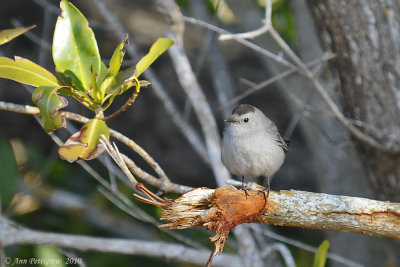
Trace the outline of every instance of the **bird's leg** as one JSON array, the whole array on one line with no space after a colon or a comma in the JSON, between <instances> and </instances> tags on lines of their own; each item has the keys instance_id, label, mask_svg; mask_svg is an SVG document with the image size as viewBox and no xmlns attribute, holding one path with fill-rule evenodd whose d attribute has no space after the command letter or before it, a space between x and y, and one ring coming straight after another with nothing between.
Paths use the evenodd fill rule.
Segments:
<instances>
[{"instance_id":1,"label":"bird's leg","mask_svg":"<svg viewBox=\"0 0 400 267\"><path fill-rule=\"evenodd\" d=\"M248 190L244 188L244 177L242 174L241 178L242 182L242 188L240 189L244 190L244 191L246 195L247 198L249 195L247 191Z\"/></svg>"},{"instance_id":2,"label":"bird's leg","mask_svg":"<svg viewBox=\"0 0 400 267\"><path fill-rule=\"evenodd\" d=\"M268 199L270 191L270 175L267 179L267 194L266 198Z\"/></svg>"},{"instance_id":3,"label":"bird's leg","mask_svg":"<svg viewBox=\"0 0 400 267\"><path fill-rule=\"evenodd\" d=\"M270 177L267 177L267 188L263 188L265 189L259 191L259 195L261 193L265 193L266 191L266 199L268 199L270 191Z\"/></svg>"}]
</instances>

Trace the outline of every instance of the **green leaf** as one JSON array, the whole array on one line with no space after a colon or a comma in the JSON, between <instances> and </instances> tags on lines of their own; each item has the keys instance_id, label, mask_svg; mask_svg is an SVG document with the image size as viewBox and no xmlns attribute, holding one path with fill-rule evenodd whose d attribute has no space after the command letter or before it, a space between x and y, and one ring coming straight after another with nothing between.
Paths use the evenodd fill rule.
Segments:
<instances>
[{"instance_id":1,"label":"green leaf","mask_svg":"<svg viewBox=\"0 0 400 267\"><path fill-rule=\"evenodd\" d=\"M126 37L117 47L114 52L110 61L109 66L105 80L102 82L100 90L103 104L106 99L104 99L105 94L111 90L112 89L111 84L114 83L114 79L119 72L122 62L126 52L125 53L124 47L126 46L124 45L128 43L128 35L126 35Z\"/></svg>"},{"instance_id":2,"label":"green leaf","mask_svg":"<svg viewBox=\"0 0 400 267\"><path fill-rule=\"evenodd\" d=\"M128 34L125 39L118 45L114 52L110 61L110 62L108 70L108 76L110 76L115 77L118 73L120 69L122 62L126 52L124 49L126 43L127 45L128 41Z\"/></svg>"},{"instance_id":3,"label":"green leaf","mask_svg":"<svg viewBox=\"0 0 400 267\"><path fill-rule=\"evenodd\" d=\"M159 38L152 46L149 51L148 54L143 57L136 65L136 71L135 76L138 77L159 57L162 54L174 43L174 41L168 38Z\"/></svg>"},{"instance_id":4,"label":"green leaf","mask_svg":"<svg viewBox=\"0 0 400 267\"><path fill-rule=\"evenodd\" d=\"M67 100L63 97L58 95L57 92L59 89L64 88L61 86L40 86L32 93L32 100L39 108L42 119L44 125L44 129L48 132L52 131L61 127L65 127L65 118L58 114L58 110L64 107L68 104Z\"/></svg>"},{"instance_id":5,"label":"green leaf","mask_svg":"<svg viewBox=\"0 0 400 267\"><path fill-rule=\"evenodd\" d=\"M107 91L107 93L110 92L121 94L133 86L133 80L136 76L135 71L136 73L136 66L133 66L125 70L119 72L116 76L111 85L110 90Z\"/></svg>"},{"instance_id":6,"label":"green leaf","mask_svg":"<svg viewBox=\"0 0 400 267\"><path fill-rule=\"evenodd\" d=\"M100 155L104 151L104 147L99 141L100 136L104 134L108 140L109 138L109 130L105 122L97 118L92 119L81 128L78 132L74 134L66 141L64 145L59 148L58 152L61 158L68 161L73 162L80 159L89 160L93 159Z\"/></svg>"},{"instance_id":7,"label":"green leaf","mask_svg":"<svg viewBox=\"0 0 400 267\"><path fill-rule=\"evenodd\" d=\"M8 42L29 30L37 26L35 25L28 27L20 27L18 28L1 30L0 33L0 45L1 45Z\"/></svg>"},{"instance_id":8,"label":"green leaf","mask_svg":"<svg viewBox=\"0 0 400 267\"><path fill-rule=\"evenodd\" d=\"M11 201L13 197L16 192L17 186L17 165L13 150L9 141L5 140L0 140L0 161L2 165L0 173L0 198L2 206L4 207Z\"/></svg>"},{"instance_id":9,"label":"green leaf","mask_svg":"<svg viewBox=\"0 0 400 267\"><path fill-rule=\"evenodd\" d=\"M84 16L76 7L66 0L62 0L60 3L62 14L58 17L55 29L53 41L53 58L58 72L62 73L66 77L79 80L85 90L89 90L93 87L91 73L91 69L97 78L101 70L101 60L96 40L92 29L88 26L88 22Z\"/></svg>"},{"instance_id":10,"label":"green leaf","mask_svg":"<svg viewBox=\"0 0 400 267\"><path fill-rule=\"evenodd\" d=\"M15 61L11 59L4 57L0 57L0 77L13 80L22 83L34 86L36 87L41 86L57 86L59 85L55 76L45 69L31 61L20 57L15 57Z\"/></svg>"},{"instance_id":11,"label":"green leaf","mask_svg":"<svg viewBox=\"0 0 400 267\"><path fill-rule=\"evenodd\" d=\"M106 79L108 71L106 66L103 61L101 61L100 72L97 79L97 87L100 88L105 79Z\"/></svg>"},{"instance_id":12,"label":"green leaf","mask_svg":"<svg viewBox=\"0 0 400 267\"><path fill-rule=\"evenodd\" d=\"M329 248L329 241L325 239L319 247L315 255L314 260L313 267L324 267L326 262L326 258L327 252Z\"/></svg>"},{"instance_id":13,"label":"green leaf","mask_svg":"<svg viewBox=\"0 0 400 267\"><path fill-rule=\"evenodd\" d=\"M65 267L65 261L64 257L59 251L57 248L50 246L46 246L42 245L40 246L35 246L34 252L35 252L36 259L40 259L40 262L38 262L38 266L41 267Z\"/></svg>"}]
</instances>

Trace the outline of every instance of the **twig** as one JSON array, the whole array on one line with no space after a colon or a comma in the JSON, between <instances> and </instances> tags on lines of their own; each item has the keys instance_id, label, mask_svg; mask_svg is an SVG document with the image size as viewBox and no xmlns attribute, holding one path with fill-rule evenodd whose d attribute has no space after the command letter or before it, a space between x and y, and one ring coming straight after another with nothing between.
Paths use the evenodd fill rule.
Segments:
<instances>
[{"instance_id":1,"label":"twig","mask_svg":"<svg viewBox=\"0 0 400 267\"><path fill-rule=\"evenodd\" d=\"M262 234L266 236L274 239L283 243L285 243L299 248L303 250L315 253L317 252L318 248L312 246L297 240L292 239L278 234L272 231L265 228L261 228L260 225L251 224L250 228L260 234ZM364 267L363 265L347 259L339 255L334 253L328 252L327 254L327 258L338 262L346 265L350 267Z\"/></svg>"},{"instance_id":2,"label":"twig","mask_svg":"<svg viewBox=\"0 0 400 267\"><path fill-rule=\"evenodd\" d=\"M259 46L244 39L240 38L235 38L234 40L251 49L259 53L260 53L269 58L280 64L289 68L295 68L295 66L291 63L283 58L279 55L277 55ZM193 24L201 26L221 34L231 34L230 32L221 28L201 20L194 18L183 16L184 21Z\"/></svg>"},{"instance_id":3,"label":"twig","mask_svg":"<svg viewBox=\"0 0 400 267\"><path fill-rule=\"evenodd\" d=\"M289 69L278 74L260 83L254 85L246 90L241 94L233 98L219 107L218 106L218 110L222 110L240 101L246 97L267 86L294 73L301 71L300 67L294 69ZM306 62L306 66L311 67L313 66L332 59L336 57L336 55L331 53L327 53L321 57L307 63Z\"/></svg>"},{"instance_id":4,"label":"twig","mask_svg":"<svg viewBox=\"0 0 400 267\"><path fill-rule=\"evenodd\" d=\"M147 174L142 170L140 170L141 176L139 176L147 182L145 179L150 178L148 179L154 178L150 182L150 184L160 187L164 191L181 193L185 192L191 188L189 187L181 186L173 183L166 179L167 177L165 173L156 161L142 148L132 140L120 133L110 128L110 135L112 136L126 145L141 156L156 172L162 180L159 182L154 181L155 177L149 174ZM39 109L35 107L27 105L21 105L0 101L0 110L4 110L9 111L26 114L36 115L40 113ZM89 119L81 115L71 112L61 111L60 114L61 116L65 116L66 119L74 121L81 123L87 123ZM126 163L132 166L132 161ZM123 156L124 159L128 159L127 157Z\"/></svg>"},{"instance_id":5,"label":"twig","mask_svg":"<svg viewBox=\"0 0 400 267\"><path fill-rule=\"evenodd\" d=\"M383 152L391 154L400 154L400 140L391 138L383 144L380 143L370 136L364 133L354 126L349 119L346 118L320 83L314 76L312 72L308 68L299 58L276 31L271 24L267 31L281 48L300 69L302 74L308 79L310 80L313 87L329 107L337 120L357 139L374 148ZM215 31L221 34L227 34L223 30L215 26L193 18L185 18L185 21L200 25L207 28ZM235 40L241 43L246 40L236 37ZM259 51L259 47L254 51ZM254 49L252 46L246 45L250 47ZM267 56L271 58L271 54Z\"/></svg>"},{"instance_id":6,"label":"twig","mask_svg":"<svg viewBox=\"0 0 400 267\"><path fill-rule=\"evenodd\" d=\"M276 243L269 245L261 251L262 258L266 258L275 251L280 253L280 254L284 260L285 263L287 267L296 267L296 265L292 255L291 254L290 250L284 245L280 243Z\"/></svg>"},{"instance_id":7,"label":"twig","mask_svg":"<svg viewBox=\"0 0 400 267\"><path fill-rule=\"evenodd\" d=\"M1 242L1 239L0 242L0 267L6 267L6 256L4 248Z\"/></svg>"},{"instance_id":8,"label":"twig","mask_svg":"<svg viewBox=\"0 0 400 267\"><path fill-rule=\"evenodd\" d=\"M76 258L74 259L78 258L76 254L72 252L67 250L67 249L58 248L58 251L64 255L70 258ZM84 261L83 260L79 262L78 263L79 267L86 267L86 265Z\"/></svg>"},{"instance_id":9,"label":"twig","mask_svg":"<svg viewBox=\"0 0 400 267\"><path fill-rule=\"evenodd\" d=\"M127 214L141 221L152 224L157 227L159 226L159 222L135 205L124 195L117 190L113 190L112 186L84 161L78 161L77 163L82 167L104 187L99 187L99 191L108 199ZM70 193L58 190L43 189L41 185L40 189L30 188L32 190L39 196L48 198L51 200L58 210L63 209L72 209L74 210L87 209L87 204L79 203L84 201L77 196L73 195ZM203 248L203 247L175 232L165 229L161 229L161 231L165 232L177 240L190 246L197 248ZM104 226L105 221L109 220L109 216L102 219L101 220L99 212L92 209L91 214L95 213L96 215L95 223ZM62 141L53 133L49 133L50 136L56 144L61 145ZM87 215L88 219L94 221L91 215ZM37 114L35 118L41 122ZM50 195L49 192L53 192ZM120 229L114 229L117 231Z\"/></svg>"},{"instance_id":10,"label":"twig","mask_svg":"<svg viewBox=\"0 0 400 267\"><path fill-rule=\"evenodd\" d=\"M103 134L100 139L100 141L103 145L108 153L113 159L128 178L132 184L135 188L138 183L136 179L129 170L124 161L115 144L112 146L111 144Z\"/></svg>"},{"instance_id":11,"label":"twig","mask_svg":"<svg viewBox=\"0 0 400 267\"><path fill-rule=\"evenodd\" d=\"M117 139L137 153L150 165L159 176L162 180L162 181L161 185L160 183L161 189L166 190L166 189L171 182L167 176L164 171L154 159L142 148L136 143L132 140L124 135L112 129L110 129L110 135Z\"/></svg>"},{"instance_id":12,"label":"twig","mask_svg":"<svg viewBox=\"0 0 400 267\"><path fill-rule=\"evenodd\" d=\"M176 73L179 73L178 78L192 105L201 125L203 134L206 141L207 154L210 160L210 164L219 185L222 186L230 176L226 169L223 166L220 157L220 139L216 122L209 105L202 90L199 85L190 65L189 61L183 50L183 43L182 36L184 27L183 18L178 7L173 1L168 0L166 1L158 1L158 4L167 11L166 16L173 23L170 27L169 37L177 41L175 45L170 47L168 51L171 57Z\"/></svg>"},{"instance_id":13,"label":"twig","mask_svg":"<svg viewBox=\"0 0 400 267\"><path fill-rule=\"evenodd\" d=\"M265 15L265 20L262 21L263 25L258 29L251 31L243 33L231 34L221 34L218 39L222 41L226 40L237 39L237 38L246 39L253 39L265 33L270 29L271 25L272 4L272 0L266 0Z\"/></svg>"},{"instance_id":14,"label":"twig","mask_svg":"<svg viewBox=\"0 0 400 267\"><path fill-rule=\"evenodd\" d=\"M183 119L175 105L167 93L164 87L150 67L143 74L147 80L151 81L152 85L152 90L155 94L160 100L166 110L172 121L182 133L186 140L191 144L193 148L198 154L204 162L208 164L209 161L206 149L204 143L194 129ZM96 6L105 19L110 25L115 33L119 36L124 36L127 31L124 28L117 18L110 10L105 4L102 0L95 0ZM133 57L139 58L143 56L138 52L136 47L133 42L132 42L127 45L127 52Z\"/></svg>"},{"instance_id":15,"label":"twig","mask_svg":"<svg viewBox=\"0 0 400 267\"><path fill-rule=\"evenodd\" d=\"M276 31L272 26L268 32L272 37L278 44L288 55L302 71L301 73L310 80L314 88L321 97L326 103L338 121L356 138L366 144L380 151L392 154L396 154L400 153L400 140L390 141L385 144L380 143L370 136L365 134L353 125L350 120L346 118L329 95L324 89L320 82L315 78L313 74L309 69L293 51Z\"/></svg>"},{"instance_id":16,"label":"twig","mask_svg":"<svg viewBox=\"0 0 400 267\"><path fill-rule=\"evenodd\" d=\"M136 99L139 93L140 89L140 85L138 80L136 78L135 81L135 87L133 90L132 96L126 101L124 105L112 114L108 116L107 116L102 120L106 121L116 117L117 116L126 110L129 106L133 104L133 103ZM127 34L126 41L127 42L128 42L127 40L128 36Z\"/></svg>"},{"instance_id":17,"label":"twig","mask_svg":"<svg viewBox=\"0 0 400 267\"><path fill-rule=\"evenodd\" d=\"M231 176L221 162L220 153L220 139L214 115L213 114L204 94L197 81L183 47L184 18L177 4L172 0L157 1L159 6L165 10L164 14L166 18L170 23L168 35L176 40L176 44L168 49L170 55L180 82L183 89L190 100L201 126L203 134L205 138L208 155L210 159L210 163L218 185L222 187ZM252 257L252 263L255 267L261 265L261 258L255 243L250 234L249 230L246 227L242 226L235 229L235 233L238 238L240 246L242 252L248 257ZM243 264L250 264L244 259ZM218 251L216 246L214 252Z\"/></svg>"},{"instance_id":18,"label":"twig","mask_svg":"<svg viewBox=\"0 0 400 267\"><path fill-rule=\"evenodd\" d=\"M90 250L111 253L146 256L201 265L207 260L210 251L201 249L192 249L182 245L162 242L137 240L129 239L107 238L91 237L79 235L60 234L31 230L21 226L16 225L12 221L0 216L0 235L4 246L20 244L45 245L50 245L84 251ZM237 256L229 255L222 255L215 259L214 266L240 266L240 262Z\"/></svg>"},{"instance_id":19,"label":"twig","mask_svg":"<svg viewBox=\"0 0 400 267\"><path fill-rule=\"evenodd\" d=\"M51 50L51 44L47 42L43 39L30 31L26 31L24 35L33 42L39 45L39 47L40 47L47 50ZM16 19L12 19L11 22L11 24L15 27L19 27L23 26L21 22L20 21Z\"/></svg>"}]
</instances>

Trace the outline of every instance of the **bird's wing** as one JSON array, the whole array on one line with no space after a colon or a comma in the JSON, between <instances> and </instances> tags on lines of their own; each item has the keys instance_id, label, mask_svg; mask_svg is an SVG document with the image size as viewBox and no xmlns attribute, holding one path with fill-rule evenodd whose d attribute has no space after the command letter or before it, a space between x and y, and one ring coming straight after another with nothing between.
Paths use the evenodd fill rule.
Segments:
<instances>
[{"instance_id":1,"label":"bird's wing","mask_svg":"<svg viewBox=\"0 0 400 267\"><path fill-rule=\"evenodd\" d=\"M281 146L285 153L288 153L289 151L289 144L290 142L285 140L281 137L279 133L277 134L277 138L275 139L279 145L280 146Z\"/></svg>"}]
</instances>

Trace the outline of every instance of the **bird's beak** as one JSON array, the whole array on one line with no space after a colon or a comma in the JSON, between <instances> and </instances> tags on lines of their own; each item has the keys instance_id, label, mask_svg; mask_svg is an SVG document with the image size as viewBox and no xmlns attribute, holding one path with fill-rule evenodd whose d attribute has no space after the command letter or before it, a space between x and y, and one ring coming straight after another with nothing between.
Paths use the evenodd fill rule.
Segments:
<instances>
[{"instance_id":1,"label":"bird's beak","mask_svg":"<svg viewBox=\"0 0 400 267\"><path fill-rule=\"evenodd\" d=\"M230 117L225 120L225 122L230 123L237 123L237 121L235 117L233 116Z\"/></svg>"}]
</instances>

